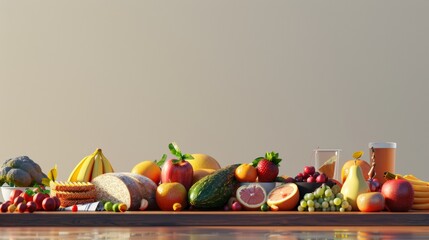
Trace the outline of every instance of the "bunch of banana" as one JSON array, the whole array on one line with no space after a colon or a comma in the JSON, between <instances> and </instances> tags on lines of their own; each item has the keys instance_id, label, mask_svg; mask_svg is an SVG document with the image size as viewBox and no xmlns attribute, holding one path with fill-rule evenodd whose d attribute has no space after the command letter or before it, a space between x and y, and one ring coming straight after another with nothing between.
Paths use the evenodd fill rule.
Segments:
<instances>
[{"instance_id":1,"label":"bunch of banana","mask_svg":"<svg viewBox=\"0 0 429 240\"><path fill-rule=\"evenodd\" d=\"M404 179L410 182L414 190L414 200L412 208L414 210L429 210L429 182L420 179L411 174L404 175L398 174L386 173L385 176L386 179Z\"/></svg>"},{"instance_id":2,"label":"bunch of banana","mask_svg":"<svg viewBox=\"0 0 429 240\"><path fill-rule=\"evenodd\" d=\"M113 169L108 159L103 154L101 149L96 149L96 151L90 155L85 157L79 162L71 173L67 181L72 182L90 182L94 178L102 174L107 173L113 172Z\"/></svg>"}]
</instances>

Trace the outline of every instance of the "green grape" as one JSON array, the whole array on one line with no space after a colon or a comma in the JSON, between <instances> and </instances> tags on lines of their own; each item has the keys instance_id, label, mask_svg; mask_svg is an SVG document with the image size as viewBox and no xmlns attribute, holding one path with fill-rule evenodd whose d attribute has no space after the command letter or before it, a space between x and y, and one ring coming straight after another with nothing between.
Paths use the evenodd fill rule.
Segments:
<instances>
[{"instance_id":1,"label":"green grape","mask_svg":"<svg viewBox=\"0 0 429 240\"><path fill-rule=\"evenodd\" d=\"M320 187L320 188L317 189L317 195L321 196L321 198L324 194L324 189Z\"/></svg>"},{"instance_id":2,"label":"green grape","mask_svg":"<svg viewBox=\"0 0 429 240\"><path fill-rule=\"evenodd\" d=\"M352 211L352 206L350 204L347 208L347 211Z\"/></svg>"},{"instance_id":3,"label":"green grape","mask_svg":"<svg viewBox=\"0 0 429 240\"><path fill-rule=\"evenodd\" d=\"M345 210L342 206L339 210L341 212L345 212Z\"/></svg>"},{"instance_id":4,"label":"green grape","mask_svg":"<svg viewBox=\"0 0 429 240\"><path fill-rule=\"evenodd\" d=\"M334 201L332 200L330 200L329 203L330 206L335 206Z\"/></svg>"},{"instance_id":5,"label":"green grape","mask_svg":"<svg viewBox=\"0 0 429 240\"><path fill-rule=\"evenodd\" d=\"M323 198L318 198L317 202L318 201L321 205L324 201L324 199Z\"/></svg>"},{"instance_id":6,"label":"green grape","mask_svg":"<svg viewBox=\"0 0 429 240\"><path fill-rule=\"evenodd\" d=\"M308 200L314 200L315 197L313 193L308 193Z\"/></svg>"},{"instance_id":7,"label":"green grape","mask_svg":"<svg viewBox=\"0 0 429 240\"><path fill-rule=\"evenodd\" d=\"M308 207L307 206L307 202L305 200L301 200L300 205L301 206L304 208Z\"/></svg>"},{"instance_id":8,"label":"green grape","mask_svg":"<svg viewBox=\"0 0 429 240\"><path fill-rule=\"evenodd\" d=\"M342 200L339 198L335 198L333 201L336 206L338 206L342 204Z\"/></svg>"},{"instance_id":9,"label":"green grape","mask_svg":"<svg viewBox=\"0 0 429 240\"><path fill-rule=\"evenodd\" d=\"M328 202L324 201L324 203L323 201L321 205L323 209L327 209L329 206Z\"/></svg>"},{"instance_id":10,"label":"green grape","mask_svg":"<svg viewBox=\"0 0 429 240\"><path fill-rule=\"evenodd\" d=\"M316 201L314 204L315 209L317 209L321 208L321 204L320 203Z\"/></svg>"},{"instance_id":11,"label":"green grape","mask_svg":"<svg viewBox=\"0 0 429 240\"><path fill-rule=\"evenodd\" d=\"M301 212L303 212L305 210L302 206L298 206L297 210Z\"/></svg>"},{"instance_id":12,"label":"green grape","mask_svg":"<svg viewBox=\"0 0 429 240\"><path fill-rule=\"evenodd\" d=\"M336 207L334 206L332 206L330 207L331 211L336 211Z\"/></svg>"},{"instance_id":13,"label":"green grape","mask_svg":"<svg viewBox=\"0 0 429 240\"><path fill-rule=\"evenodd\" d=\"M334 195L335 195L339 193L340 193L341 189L341 187L337 185L335 185L331 188Z\"/></svg>"},{"instance_id":14,"label":"green grape","mask_svg":"<svg viewBox=\"0 0 429 240\"><path fill-rule=\"evenodd\" d=\"M342 200L341 206L342 208L346 209L350 206L349 205L348 201L344 200L343 202Z\"/></svg>"},{"instance_id":15,"label":"green grape","mask_svg":"<svg viewBox=\"0 0 429 240\"><path fill-rule=\"evenodd\" d=\"M312 200L308 200L307 202L307 206L310 207L314 207L315 205L314 201Z\"/></svg>"},{"instance_id":16,"label":"green grape","mask_svg":"<svg viewBox=\"0 0 429 240\"><path fill-rule=\"evenodd\" d=\"M308 207L308 211L310 212L314 212L315 210L315 208L313 207Z\"/></svg>"},{"instance_id":17,"label":"green grape","mask_svg":"<svg viewBox=\"0 0 429 240\"><path fill-rule=\"evenodd\" d=\"M327 189L326 191L325 189L325 195L326 197L330 197L334 194L333 193L331 189Z\"/></svg>"},{"instance_id":18,"label":"green grape","mask_svg":"<svg viewBox=\"0 0 429 240\"><path fill-rule=\"evenodd\" d=\"M309 201L308 197L308 193L306 193L303 198L303 200L307 201L308 199Z\"/></svg>"},{"instance_id":19,"label":"green grape","mask_svg":"<svg viewBox=\"0 0 429 240\"><path fill-rule=\"evenodd\" d=\"M341 193L337 193L336 196L337 198L344 199L344 195L340 192Z\"/></svg>"}]
</instances>

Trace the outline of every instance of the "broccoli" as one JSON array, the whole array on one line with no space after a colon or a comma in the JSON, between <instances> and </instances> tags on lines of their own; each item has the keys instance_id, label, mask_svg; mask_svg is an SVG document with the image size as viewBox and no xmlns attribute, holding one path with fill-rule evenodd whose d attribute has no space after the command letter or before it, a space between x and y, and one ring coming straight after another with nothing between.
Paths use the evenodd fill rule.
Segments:
<instances>
[{"instance_id":1,"label":"broccoli","mask_svg":"<svg viewBox=\"0 0 429 240\"><path fill-rule=\"evenodd\" d=\"M48 177L42 171L39 165L32 160L26 156L22 156L10 159L9 159L4 162L0 168L0 187L5 183L7 183L11 186L28 187L32 186L37 183L38 184L42 184L42 179Z\"/></svg>"}]
</instances>

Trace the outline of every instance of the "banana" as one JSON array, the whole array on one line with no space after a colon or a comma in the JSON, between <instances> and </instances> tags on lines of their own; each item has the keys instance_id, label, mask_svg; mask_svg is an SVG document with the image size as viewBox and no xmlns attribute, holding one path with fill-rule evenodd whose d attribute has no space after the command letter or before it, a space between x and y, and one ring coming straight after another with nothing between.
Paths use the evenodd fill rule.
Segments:
<instances>
[{"instance_id":1,"label":"banana","mask_svg":"<svg viewBox=\"0 0 429 240\"><path fill-rule=\"evenodd\" d=\"M429 192L429 186L420 185L416 185L412 184L412 186L415 192L417 191L418 192Z\"/></svg>"},{"instance_id":2,"label":"banana","mask_svg":"<svg viewBox=\"0 0 429 240\"><path fill-rule=\"evenodd\" d=\"M429 203L423 203L421 204L414 204L412 205L412 209L417 210L429 210Z\"/></svg>"},{"instance_id":3,"label":"banana","mask_svg":"<svg viewBox=\"0 0 429 240\"><path fill-rule=\"evenodd\" d=\"M408 181L412 184L414 185L418 185L429 186L429 183L419 179L412 175L405 175L403 178Z\"/></svg>"},{"instance_id":4,"label":"banana","mask_svg":"<svg viewBox=\"0 0 429 240\"><path fill-rule=\"evenodd\" d=\"M417 198L429 198L429 192L423 192L415 191L414 193L414 197Z\"/></svg>"},{"instance_id":5,"label":"banana","mask_svg":"<svg viewBox=\"0 0 429 240\"><path fill-rule=\"evenodd\" d=\"M99 154L98 153L95 157L93 170L92 171L91 177L90 181L91 180L100 175L103 174L103 163Z\"/></svg>"},{"instance_id":6,"label":"banana","mask_svg":"<svg viewBox=\"0 0 429 240\"><path fill-rule=\"evenodd\" d=\"M81 182L89 182L91 177L91 175L93 168L95 159L95 155L91 155L90 157L85 160L81 168L77 177L76 181Z\"/></svg>"},{"instance_id":7,"label":"banana","mask_svg":"<svg viewBox=\"0 0 429 240\"><path fill-rule=\"evenodd\" d=\"M114 172L114 171L111 165L109 160L105 157L101 150L100 151L100 155L103 162L103 173L107 173Z\"/></svg>"},{"instance_id":8,"label":"banana","mask_svg":"<svg viewBox=\"0 0 429 240\"><path fill-rule=\"evenodd\" d=\"M414 201L413 203L416 204L429 203L429 197L427 198L416 198L415 196Z\"/></svg>"},{"instance_id":9,"label":"banana","mask_svg":"<svg viewBox=\"0 0 429 240\"><path fill-rule=\"evenodd\" d=\"M74 182L78 180L75 179L77 179L77 175L78 175L81 168L86 159L90 157L91 156L87 156L83 158L76 166L70 174L68 180L66 181L70 182Z\"/></svg>"}]
</instances>

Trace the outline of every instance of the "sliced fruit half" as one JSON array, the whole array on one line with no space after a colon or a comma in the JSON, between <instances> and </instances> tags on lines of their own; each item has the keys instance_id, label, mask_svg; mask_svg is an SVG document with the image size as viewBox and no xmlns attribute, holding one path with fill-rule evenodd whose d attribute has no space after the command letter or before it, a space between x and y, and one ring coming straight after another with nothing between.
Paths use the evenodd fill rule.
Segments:
<instances>
[{"instance_id":1,"label":"sliced fruit half","mask_svg":"<svg viewBox=\"0 0 429 240\"><path fill-rule=\"evenodd\" d=\"M266 192L262 186L256 183L255 184L243 185L238 188L236 192L236 197L239 203L243 206L245 210L260 210L261 206L266 202L267 196Z\"/></svg>"},{"instance_id":2,"label":"sliced fruit half","mask_svg":"<svg viewBox=\"0 0 429 240\"><path fill-rule=\"evenodd\" d=\"M270 207L271 208L278 208L278 210L284 211L288 211L292 210L297 206L299 199L299 191L297 185L294 183L287 183L278 186L273 189L268 195L267 199L267 203Z\"/></svg>"}]
</instances>

